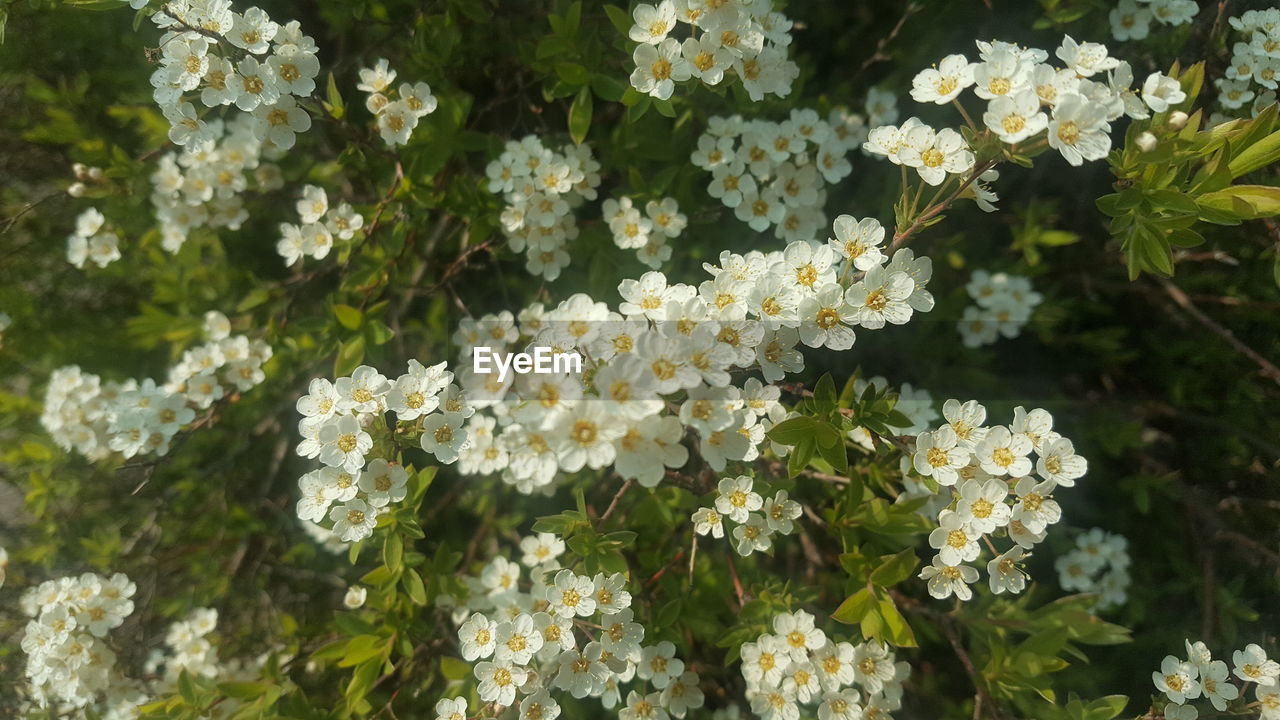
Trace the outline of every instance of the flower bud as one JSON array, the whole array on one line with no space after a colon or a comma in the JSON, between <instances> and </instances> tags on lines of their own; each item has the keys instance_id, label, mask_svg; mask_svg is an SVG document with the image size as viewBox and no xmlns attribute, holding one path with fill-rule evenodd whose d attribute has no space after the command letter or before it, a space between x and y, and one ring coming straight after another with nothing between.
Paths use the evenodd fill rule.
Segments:
<instances>
[{"instance_id":1,"label":"flower bud","mask_svg":"<svg viewBox=\"0 0 1280 720\"><path fill-rule=\"evenodd\" d=\"M97 167L89 167L87 171L88 178L93 181L101 181L103 177L103 172L101 168Z\"/></svg>"},{"instance_id":2,"label":"flower bud","mask_svg":"<svg viewBox=\"0 0 1280 720\"><path fill-rule=\"evenodd\" d=\"M68 187L67 192L71 197L75 197L77 198L82 197L86 189L84 184L80 182L76 182Z\"/></svg>"},{"instance_id":3,"label":"flower bud","mask_svg":"<svg viewBox=\"0 0 1280 720\"><path fill-rule=\"evenodd\" d=\"M361 586L350 586L344 598L344 605L349 609L356 609L362 606L365 602L367 595L367 589Z\"/></svg>"},{"instance_id":4,"label":"flower bud","mask_svg":"<svg viewBox=\"0 0 1280 720\"><path fill-rule=\"evenodd\" d=\"M74 177L78 180L85 180L88 176L88 167L82 163L77 162L72 164L72 170Z\"/></svg>"},{"instance_id":5,"label":"flower bud","mask_svg":"<svg viewBox=\"0 0 1280 720\"><path fill-rule=\"evenodd\" d=\"M1168 124L1174 129L1180 129L1184 127L1189 119L1187 113L1180 111L1175 111L1169 115Z\"/></svg>"},{"instance_id":6,"label":"flower bud","mask_svg":"<svg viewBox=\"0 0 1280 720\"><path fill-rule=\"evenodd\" d=\"M1144 132L1137 136L1136 141L1137 146L1144 152L1150 152L1157 147L1157 138L1151 132Z\"/></svg>"}]
</instances>

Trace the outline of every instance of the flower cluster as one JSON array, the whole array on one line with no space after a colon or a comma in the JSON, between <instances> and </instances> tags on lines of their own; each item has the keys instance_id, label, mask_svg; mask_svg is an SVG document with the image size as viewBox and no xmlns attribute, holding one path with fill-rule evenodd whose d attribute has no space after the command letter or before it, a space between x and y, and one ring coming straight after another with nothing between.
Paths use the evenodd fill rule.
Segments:
<instances>
[{"instance_id":1,"label":"flower cluster","mask_svg":"<svg viewBox=\"0 0 1280 720\"><path fill-rule=\"evenodd\" d=\"M421 119L435 111L438 103L428 84L420 81L416 83L402 83L397 90L392 85L397 76L397 71L390 69L387 59L379 59L374 67L361 69L359 73L360 81L356 88L367 93L366 108L377 117L377 125L381 136L388 146L405 145Z\"/></svg>"},{"instance_id":2,"label":"flower cluster","mask_svg":"<svg viewBox=\"0 0 1280 720\"><path fill-rule=\"evenodd\" d=\"M602 203L603 216L613 234L614 243L620 248L635 250L638 260L655 270L671 257L672 250L666 241L678 238L687 224L687 217L681 213L675 198L666 197L659 201L652 200L646 203L643 216L630 197L623 197L619 200L607 199Z\"/></svg>"},{"instance_id":3,"label":"flower cluster","mask_svg":"<svg viewBox=\"0 0 1280 720\"><path fill-rule=\"evenodd\" d=\"M938 528L929 533L929 545L939 552L920 574L933 598L945 599L953 594L966 602L973 595L968 585L978 580L978 570L966 564L978 559L985 541L995 556L987 565L992 593L1021 593L1028 577L1020 566L1031 548L1045 539L1047 527L1061 520L1061 510L1052 493L1059 487L1072 487L1087 471L1087 460L1075 453L1072 442L1053 430L1053 418L1046 410L1016 408L1010 425L985 426L987 411L979 402L949 399L943 405L944 426L916 436L911 464L916 473L942 487L950 503L937 514ZM1015 546L999 554L990 539L998 534L1009 538Z\"/></svg>"},{"instance_id":4,"label":"flower cluster","mask_svg":"<svg viewBox=\"0 0 1280 720\"><path fill-rule=\"evenodd\" d=\"M408 472L392 459L396 456L389 445L397 442L392 435L420 434L420 446L442 463L453 463L468 439L462 423L475 411L466 404L444 363L429 367L410 359L407 372L393 381L369 366L360 366L349 376L332 381L322 378L312 379L307 393L295 405L301 417L298 430L303 439L295 450L300 457L317 458L325 466L299 477L300 498L295 509L300 519L319 524L327 518L332 521L331 533L346 543L362 540L371 534L380 514L407 495ZM397 422L387 424L387 412L395 413ZM375 449L375 434L381 443Z\"/></svg>"},{"instance_id":5,"label":"flower cluster","mask_svg":"<svg viewBox=\"0 0 1280 720\"><path fill-rule=\"evenodd\" d=\"M1143 85L1141 99L1132 88L1133 74L1129 64L1109 56L1106 46L1090 42L1079 43L1067 35L1055 54L1065 67L1048 64L1048 51L1000 41L978 42L979 62L971 62L962 54L947 55L936 67L923 70L914 77L911 95L917 102L942 105L952 103L963 111L958 99L967 88L988 105L981 118L986 130L1008 145L1032 144L1040 135L1072 165L1104 159L1111 146L1111 122L1125 115L1138 118L1149 117L1148 107L1159 112L1186 99L1177 82L1154 72ZM924 182L937 187L953 176L968 174L976 159L959 132L948 127L938 131L913 117L899 126L884 126L873 128L863 149L900 165L915 168Z\"/></svg>"},{"instance_id":6,"label":"flower cluster","mask_svg":"<svg viewBox=\"0 0 1280 720\"><path fill-rule=\"evenodd\" d=\"M106 229L104 216L95 208L88 208L77 217L75 231L67 237L67 261L77 268L82 268L89 259L99 267L104 267L122 256L118 247L119 238L116 232Z\"/></svg>"},{"instance_id":7,"label":"flower cluster","mask_svg":"<svg viewBox=\"0 0 1280 720\"><path fill-rule=\"evenodd\" d=\"M19 602L22 612L33 619L26 624L21 646L27 657L25 673L29 680L33 698L42 709L51 702L76 708L84 707L116 683L113 674L116 656L106 641L109 631L119 626L133 612L136 587L125 575L117 573L108 579L92 572L78 576L49 580L25 592Z\"/></svg>"},{"instance_id":8,"label":"flower cluster","mask_svg":"<svg viewBox=\"0 0 1280 720\"><path fill-rule=\"evenodd\" d=\"M210 122L207 139L190 143L178 153L167 153L161 157L151 177L152 192L150 198L161 233L161 244L165 250L175 253L183 246L192 231L202 227L236 229L249 217L241 195L252 186L258 193L279 189L284 183L279 166L262 160L262 156L275 157L282 151L259 140L253 131L251 118L238 116L225 123L218 119Z\"/></svg>"},{"instance_id":9,"label":"flower cluster","mask_svg":"<svg viewBox=\"0 0 1280 720\"><path fill-rule=\"evenodd\" d=\"M1249 644L1242 650L1233 651L1231 669L1223 660L1214 660L1208 647L1201 641L1193 643L1186 639L1187 660L1170 655L1165 657L1158 672L1152 671L1152 681L1158 692L1163 693L1169 702L1162 712L1170 720L1196 720L1200 712L1191 702L1201 698L1208 701L1218 713L1224 712L1232 702L1242 697L1242 689L1230 681L1233 674L1245 687L1254 682L1256 702L1250 706L1259 709L1261 720L1275 720L1280 717L1280 663L1268 658L1262 647L1256 644Z\"/></svg>"},{"instance_id":10,"label":"flower cluster","mask_svg":"<svg viewBox=\"0 0 1280 720\"><path fill-rule=\"evenodd\" d=\"M160 386L152 379L105 382L73 365L57 369L50 378L45 397L41 423L59 445L96 461L115 451L127 459L143 453L165 454L173 436L195 419L195 409L206 409L229 392L246 392L266 379L261 366L273 355L269 345L242 335L229 336L229 324L221 313L212 312L205 323L209 342L186 351L179 362L169 369L167 382Z\"/></svg>"},{"instance_id":11,"label":"flower cluster","mask_svg":"<svg viewBox=\"0 0 1280 720\"><path fill-rule=\"evenodd\" d=\"M463 322L454 338L466 363L481 346L493 357L509 357L516 351L540 346L586 358L583 372L526 373L515 377L469 368L459 373L459 381L478 410L466 428L471 441L458 468L464 474L497 473L521 491L548 490L557 473L611 467L622 477L653 488L669 469L686 463L689 450L681 444L687 428L697 433L699 455L718 473L730 460L748 462L758 458L765 431L787 413L777 402L778 389L767 385L805 367L798 345L845 350L854 344L853 325L872 330L907 322L915 311L930 310L934 300L925 287L931 273L931 263L903 248L889 261L877 248L884 231L873 219L859 222L845 216L836 221L836 237L828 245L800 240L774 252L722 253L719 264L704 266L713 277L696 286L669 283L660 271L620 282L618 310L578 293L548 311L541 304ZM758 370L763 377L733 383L730 372L736 369Z\"/></svg>"},{"instance_id":12,"label":"flower cluster","mask_svg":"<svg viewBox=\"0 0 1280 720\"><path fill-rule=\"evenodd\" d=\"M519 709L520 718L556 718L561 709L554 695L562 693L578 699L598 698L605 709L617 708L621 720L646 720L668 717L682 718L704 704L698 675L686 669L670 641L644 645L645 627L635 619L626 577L620 573L585 576L561 567L557 558L565 549L562 539L543 532L521 540L522 564L528 568L528 583L522 582L522 565L499 555L489 562L478 576L464 576L468 596L454 611L462 659L474 663L480 701ZM440 700L435 709L440 718L468 717L465 698ZM638 685L623 696L623 685L634 682ZM459 600L446 596L445 603L456 604Z\"/></svg>"},{"instance_id":13,"label":"flower cluster","mask_svg":"<svg viewBox=\"0 0 1280 720\"><path fill-rule=\"evenodd\" d=\"M312 185L305 185L296 206L301 224L280 223L281 238L277 243L277 251L284 260L286 265L293 265L305 256L320 259L326 257L333 247L335 240L350 240L363 226L364 218L345 202L331 209L325 189Z\"/></svg>"},{"instance_id":14,"label":"flower cluster","mask_svg":"<svg viewBox=\"0 0 1280 720\"><path fill-rule=\"evenodd\" d=\"M1250 10L1229 19L1230 26L1240 33L1240 40L1233 44L1231 64L1225 72L1225 77L1215 79L1219 103L1226 111L1238 111L1250 105L1255 116L1261 109L1276 102L1276 90L1280 85L1280 7L1264 10Z\"/></svg>"},{"instance_id":15,"label":"flower cluster","mask_svg":"<svg viewBox=\"0 0 1280 720\"><path fill-rule=\"evenodd\" d=\"M976 270L971 275L965 289L975 304L965 308L957 327L966 348L994 344L1001 336L1011 339L1018 336L1043 298L1041 294L1034 291L1029 278L1003 273L991 274L984 270Z\"/></svg>"},{"instance_id":16,"label":"flower cluster","mask_svg":"<svg viewBox=\"0 0 1280 720\"><path fill-rule=\"evenodd\" d=\"M835 184L852 172L846 156L848 150L858 147L866 137L863 117L836 109L824 120L812 109L794 109L787 121L744 120L741 116L712 117L691 158L693 164L713 175L707 191L755 231L764 232L774 225L776 237L788 241L813 238L828 221L822 211L826 196L826 184Z\"/></svg>"},{"instance_id":17,"label":"flower cluster","mask_svg":"<svg viewBox=\"0 0 1280 720\"><path fill-rule=\"evenodd\" d=\"M1103 610L1123 605L1127 600L1127 590L1131 581L1128 570L1130 563L1127 539L1121 535L1108 533L1099 528L1095 528L1077 538L1077 548L1055 559L1055 567L1059 575L1059 584L1063 590L1099 594L1096 609Z\"/></svg>"},{"instance_id":18,"label":"flower cluster","mask_svg":"<svg viewBox=\"0 0 1280 720\"><path fill-rule=\"evenodd\" d=\"M595 200L601 179L599 173L600 166L587 145L566 145L559 153L546 148L536 136L530 134L519 141L509 141L500 156L486 167L489 192L502 194L506 203L500 222L509 247L513 252L526 254L526 270L549 281L555 280L570 261L566 248L567 242L577 237L579 231L573 209L586 201Z\"/></svg>"},{"instance_id":19,"label":"flower cluster","mask_svg":"<svg viewBox=\"0 0 1280 720\"><path fill-rule=\"evenodd\" d=\"M789 499L787 491L781 490L767 500L753 490L753 480L745 475L734 478L724 478L720 481L713 508L700 508L691 515L697 535L710 535L715 538L723 538L725 533L724 522L729 520L739 524L732 532L735 550L741 555L748 556L755 552L768 552L772 547L774 534L790 535L795 529L795 522L803 512L799 502Z\"/></svg>"},{"instance_id":20,"label":"flower cluster","mask_svg":"<svg viewBox=\"0 0 1280 720\"><path fill-rule=\"evenodd\" d=\"M895 654L879 641L869 641L857 645L832 639L815 626L814 617L806 611L775 615L772 632L741 646L741 673L747 685L747 697L753 713L764 720L794 720L800 716L800 705L818 705L817 716L823 720L859 720L863 718L882 720L901 707L902 685L911 672L907 662L895 662Z\"/></svg>"},{"instance_id":21,"label":"flower cluster","mask_svg":"<svg viewBox=\"0 0 1280 720\"><path fill-rule=\"evenodd\" d=\"M297 20L281 25L273 21L264 10L253 6L242 14L232 10L230 2L194 2L190 0L172 0L152 16L153 23L166 31L160 41L159 67L152 75L153 97L170 123L169 139L177 145L197 144L217 137L213 125L202 118L194 103L210 108L233 105L251 118L252 131L258 141L285 151L294 145L296 134L311 128L311 118L295 99L311 96L320 67L314 40L303 33Z\"/></svg>"},{"instance_id":22,"label":"flower cluster","mask_svg":"<svg viewBox=\"0 0 1280 720\"><path fill-rule=\"evenodd\" d=\"M1199 11L1199 5L1193 0L1120 0L1110 12L1109 17L1113 38L1118 41L1142 40L1148 37L1153 19L1160 24L1174 27L1189 24Z\"/></svg>"},{"instance_id":23,"label":"flower cluster","mask_svg":"<svg viewBox=\"0 0 1280 720\"><path fill-rule=\"evenodd\" d=\"M662 100L670 99L676 83L696 79L710 86L718 85L731 69L741 80L742 86L753 101L761 101L767 93L783 98L790 93L792 84L799 74L799 67L787 58L792 21L781 13L773 11L772 0L718 0L714 3L662 0L656 5L638 4L633 11L634 24L629 31L629 38L639 44L632 54L636 67L630 78L631 85L638 91ZM689 25L690 35L682 41L669 35L682 23Z\"/></svg>"}]
</instances>

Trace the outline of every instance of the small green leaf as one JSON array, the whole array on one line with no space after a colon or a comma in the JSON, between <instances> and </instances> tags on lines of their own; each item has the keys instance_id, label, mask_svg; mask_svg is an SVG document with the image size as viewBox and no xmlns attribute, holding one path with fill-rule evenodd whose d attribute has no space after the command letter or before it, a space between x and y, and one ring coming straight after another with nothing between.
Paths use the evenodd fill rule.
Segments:
<instances>
[{"instance_id":1,"label":"small green leaf","mask_svg":"<svg viewBox=\"0 0 1280 720\"><path fill-rule=\"evenodd\" d=\"M908 548L896 554L890 556L878 567L872 572L870 579L872 583L887 588L895 585L909 578L920 562L913 549Z\"/></svg>"},{"instance_id":2,"label":"small green leaf","mask_svg":"<svg viewBox=\"0 0 1280 720\"><path fill-rule=\"evenodd\" d=\"M813 438L817 422L814 418L802 416L785 420L775 425L766 433L769 438L778 444L790 446L795 446L804 440Z\"/></svg>"},{"instance_id":3,"label":"small green leaf","mask_svg":"<svg viewBox=\"0 0 1280 720\"><path fill-rule=\"evenodd\" d=\"M586 139L592 119L593 105L591 90L588 86L584 86L578 93L570 108L568 119L570 135L576 144L582 144Z\"/></svg>"},{"instance_id":4,"label":"small green leaf","mask_svg":"<svg viewBox=\"0 0 1280 720\"><path fill-rule=\"evenodd\" d=\"M340 347L335 360L334 377L343 377L347 376L360 365L364 358L366 345L364 335L359 335L343 343Z\"/></svg>"},{"instance_id":5,"label":"small green leaf","mask_svg":"<svg viewBox=\"0 0 1280 720\"><path fill-rule=\"evenodd\" d=\"M631 15L621 8L614 5L605 5L604 9L610 21L622 35L628 36L633 23Z\"/></svg>"},{"instance_id":6,"label":"small green leaf","mask_svg":"<svg viewBox=\"0 0 1280 720\"><path fill-rule=\"evenodd\" d=\"M875 607L876 599L869 588L864 588L845 599L832 615L832 619L845 624L858 624Z\"/></svg>"},{"instance_id":7,"label":"small green leaf","mask_svg":"<svg viewBox=\"0 0 1280 720\"><path fill-rule=\"evenodd\" d=\"M1231 215L1240 219L1255 219L1280 214L1280 187L1257 185L1237 185L1200 196L1197 200L1201 208L1207 208Z\"/></svg>"},{"instance_id":8,"label":"small green leaf","mask_svg":"<svg viewBox=\"0 0 1280 720\"><path fill-rule=\"evenodd\" d=\"M343 304L335 304L333 308L336 317L341 325L350 330L355 330L360 328L363 320L363 313L359 310L351 306Z\"/></svg>"},{"instance_id":9,"label":"small green leaf","mask_svg":"<svg viewBox=\"0 0 1280 720\"><path fill-rule=\"evenodd\" d=\"M384 564L393 572L400 570L402 566L403 558L403 541L399 534L393 533L389 533L385 541L383 548L383 554Z\"/></svg>"},{"instance_id":10,"label":"small green leaf","mask_svg":"<svg viewBox=\"0 0 1280 720\"><path fill-rule=\"evenodd\" d=\"M417 605L421 606L426 605L427 599L425 587L424 583L419 573L415 570L409 569L402 579L402 583L412 602Z\"/></svg>"}]
</instances>

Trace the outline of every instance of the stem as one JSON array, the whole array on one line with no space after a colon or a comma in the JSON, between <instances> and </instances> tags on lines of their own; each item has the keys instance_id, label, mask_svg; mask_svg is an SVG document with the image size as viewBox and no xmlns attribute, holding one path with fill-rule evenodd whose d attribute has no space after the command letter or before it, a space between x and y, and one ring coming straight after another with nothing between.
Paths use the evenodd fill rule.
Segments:
<instances>
[{"instance_id":1,"label":"stem","mask_svg":"<svg viewBox=\"0 0 1280 720\"><path fill-rule=\"evenodd\" d=\"M987 161L976 167L954 192L943 201L926 210L909 226L904 230L897 232L886 253L890 255L923 227L927 222L943 212L974 182L985 172L1000 162L998 158Z\"/></svg>"},{"instance_id":2,"label":"stem","mask_svg":"<svg viewBox=\"0 0 1280 720\"><path fill-rule=\"evenodd\" d=\"M952 99L952 103L962 116L969 128L976 134L980 131L978 127L967 112L962 104L956 99Z\"/></svg>"}]
</instances>

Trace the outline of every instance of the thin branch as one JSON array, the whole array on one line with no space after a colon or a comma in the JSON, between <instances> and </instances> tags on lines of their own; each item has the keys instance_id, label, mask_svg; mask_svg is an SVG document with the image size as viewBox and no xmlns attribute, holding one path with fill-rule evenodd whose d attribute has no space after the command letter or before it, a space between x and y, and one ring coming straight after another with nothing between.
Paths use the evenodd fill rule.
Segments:
<instances>
[{"instance_id":1,"label":"thin branch","mask_svg":"<svg viewBox=\"0 0 1280 720\"><path fill-rule=\"evenodd\" d=\"M1184 292L1169 280L1161 278L1156 280L1170 298L1191 317L1222 338L1238 352L1258 365L1260 373L1280 385L1280 368L1237 338L1233 332L1218 323L1201 311Z\"/></svg>"}]
</instances>

